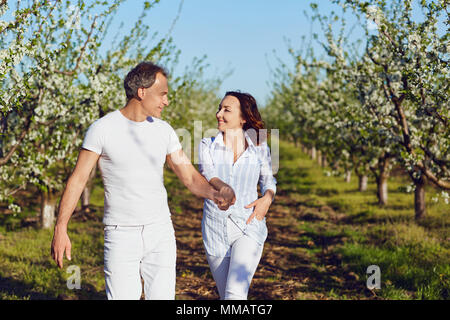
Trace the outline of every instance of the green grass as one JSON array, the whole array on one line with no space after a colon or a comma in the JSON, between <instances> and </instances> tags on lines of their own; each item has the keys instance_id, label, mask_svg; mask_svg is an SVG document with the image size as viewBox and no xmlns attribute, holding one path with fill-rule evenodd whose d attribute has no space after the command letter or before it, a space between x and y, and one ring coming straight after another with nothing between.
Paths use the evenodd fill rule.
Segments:
<instances>
[{"instance_id":1,"label":"green grass","mask_svg":"<svg viewBox=\"0 0 450 320\"><path fill-rule=\"evenodd\" d=\"M390 178L388 184L388 204L383 208L377 204L375 180L369 180L368 191L359 192L357 177L353 176L350 183L345 183L343 177L326 176L325 170L289 144L282 144L280 153L298 154L289 156L291 160L283 162L288 170L280 170L278 183L296 194L296 201L311 209L306 209L301 217L309 222L301 225L304 234L299 240L301 244L309 241L322 242L326 248L330 243L332 253L342 258L343 265L357 274L359 279L366 280L368 276L366 272L368 266L377 265L381 268L382 288L373 292L378 298L389 299L449 299L450 281L450 249L449 238L450 206L443 203L435 203L430 200L435 189L427 185L427 217L418 223L414 219L414 196L403 191L408 179L401 177ZM331 223L324 218L325 212L313 209L328 206L341 217L336 223ZM345 294L340 295L333 289L327 293L330 298L344 298ZM340 237L340 241L333 245L331 240ZM318 249L312 247L311 252Z\"/></svg>"},{"instance_id":2,"label":"green grass","mask_svg":"<svg viewBox=\"0 0 450 320\"><path fill-rule=\"evenodd\" d=\"M280 142L280 169L276 177L278 182L277 196L268 217L269 235L259 272L252 286L257 298L283 297L282 289L289 283L296 291L288 296L300 299L449 299L450 277L450 206L443 203L432 203L433 187L427 186L427 217L418 223L414 219L414 196L403 191L408 180L403 177L390 178L388 184L388 206L378 207L374 180L370 178L367 191L359 193L356 175L346 184L343 177L326 176L326 171L288 142ZM23 224L24 220L37 218L36 200L19 215L0 215L0 299L104 299L102 206L103 208L103 190L98 178L91 199L94 210L88 217L74 216L69 225L69 232L72 242L72 261L66 261L61 271L50 258L51 230L39 230L31 224ZM211 278L203 258L200 230L201 203L184 188L172 172L165 173L165 184L169 194L169 201L178 230L177 239L180 243L178 263L187 263L179 269L177 287L184 292L191 292L195 289L199 293L194 297L212 296ZM366 268L371 265L378 265L381 270L381 289L369 291L366 287ZM69 290L65 283L70 275L66 272L68 265L81 266L82 290ZM297 286L292 286L292 279L298 282ZM196 215L187 217L185 213Z\"/></svg>"},{"instance_id":3,"label":"green grass","mask_svg":"<svg viewBox=\"0 0 450 320\"><path fill-rule=\"evenodd\" d=\"M1 230L3 235L0 244L0 299L77 299L81 298L88 299L104 299L103 258L103 231L100 221L93 221L88 224L76 221L72 221L69 225L69 231L72 243L72 261L64 260L64 269L58 269L50 256L50 246L52 238L52 230L41 230L30 227L15 231ZM69 265L75 265L80 267L83 290L68 289L67 281L71 274L66 272Z\"/></svg>"}]
</instances>

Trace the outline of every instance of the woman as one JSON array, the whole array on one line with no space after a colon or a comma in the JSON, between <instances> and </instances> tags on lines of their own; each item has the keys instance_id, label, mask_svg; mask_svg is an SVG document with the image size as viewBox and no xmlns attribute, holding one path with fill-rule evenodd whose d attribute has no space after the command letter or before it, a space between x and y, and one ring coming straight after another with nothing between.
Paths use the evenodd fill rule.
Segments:
<instances>
[{"instance_id":1,"label":"woman","mask_svg":"<svg viewBox=\"0 0 450 320\"><path fill-rule=\"evenodd\" d=\"M219 134L214 138L203 138L199 147L199 170L211 184L218 190L227 191L230 187L234 190L236 197L236 202L225 211L220 209L213 201L205 200L203 212L202 227L203 241L208 262L219 292L221 299L236 299L243 300L247 299L248 289L261 257L264 243L267 237L267 230L265 216L273 200L276 190L276 181L272 174L270 152L267 142L261 136L261 131L266 132L254 98L249 94L231 91L226 93L220 104L216 117L218 122ZM259 184L262 197L258 199L257 184Z\"/></svg>"}]
</instances>

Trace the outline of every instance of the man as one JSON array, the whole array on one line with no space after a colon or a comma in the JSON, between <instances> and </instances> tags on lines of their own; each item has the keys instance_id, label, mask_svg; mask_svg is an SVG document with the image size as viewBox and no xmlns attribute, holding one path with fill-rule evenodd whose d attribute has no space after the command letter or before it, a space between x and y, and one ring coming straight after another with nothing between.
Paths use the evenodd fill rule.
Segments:
<instances>
[{"instance_id":1,"label":"man","mask_svg":"<svg viewBox=\"0 0 450 320\"><path fill-rule=\"evenodd\" d=\"M167 195L163 182L163 169L165 161L190 191L197 196L213 200L225 211L235 200L234 192L228 185L216 191L193 166L182 150L176 133L168 123L160 119L162 110L169 104L167 96L168 92L167 74L164 69L150 62L141 62L125 78L124 85L128 101L125 107L110 113L94 122L88 129L74 170L68 181L62 197L52 243L52 257L62 269L64 252L71 261L71 244L67 232L67 226L91 171L98 160L105 191L104 218L105 229L104 266L107 299L139 299L142 291L141 276L144 280L144 290L146 299L175 299L175 275L176 245L173 227L167 202Z\"/></svg>"}]
</instances>

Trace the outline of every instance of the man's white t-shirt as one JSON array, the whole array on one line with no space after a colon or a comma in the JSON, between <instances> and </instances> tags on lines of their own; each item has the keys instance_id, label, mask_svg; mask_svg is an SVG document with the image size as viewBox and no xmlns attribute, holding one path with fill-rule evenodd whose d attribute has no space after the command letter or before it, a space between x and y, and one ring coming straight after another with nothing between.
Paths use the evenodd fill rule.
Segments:
<instances>
[{"instance_id":1,"label":"man's white t-shirt","mask_svg":"<svg viewBox=\"0 0 450 320\"><path fill-rule=\"evenodd\" d=\"M162 223L170 220L170 213L167 200L167 193L163 183L163 168L167 155L182 148L177 135L171 126L161 119L150 117L144 122L136 122L128 119L118 110L108 114L94 122L87 131L82 148L92 151L100 155L99 164L103 179L105 195L104 202L104 213L103 224L108 225L140 225L154 223Z\"/></svg>"}]
</instances>

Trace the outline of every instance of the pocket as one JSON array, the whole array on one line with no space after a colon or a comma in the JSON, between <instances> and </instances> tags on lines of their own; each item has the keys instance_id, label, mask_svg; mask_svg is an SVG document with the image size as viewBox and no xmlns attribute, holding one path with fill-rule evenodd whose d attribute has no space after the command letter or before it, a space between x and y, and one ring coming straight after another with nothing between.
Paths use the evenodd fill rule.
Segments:
<instances>
[{"instance_id":1,"label":"pocket","mask_svg":"<svg viewBox=\"0 0 450 320\"><path fill-rule=\"evenodd\" d=\"M118 226L119 225L105 225L104 228L105 233L107 231L116 230Z\"/></svg>"},{"instance_id":2,"label":"pocket","mask_svg":"<svg viewBox=\"0 0 450 320\"><path fill-rule=\"evenodd\" d=\"M251 223L255 224L257 227L259 229L264 227L266 223L265 218L265 217L261 220L260 220L255 216L252 221Z\"/></svg>"},{"instance_id":3,"label":"pocket","mask_svg":"<svg viewBox=\"0 0 450 320\"><path fill-rule=\"evenodd\" d=\"M255 217L255 219L260 222L265 222L266 217L264 216L261 220L257 218L256 214Z\"/></svg>"}]
</instances>

